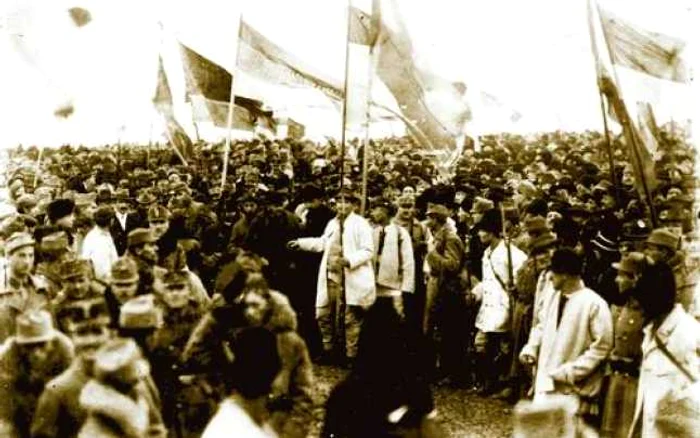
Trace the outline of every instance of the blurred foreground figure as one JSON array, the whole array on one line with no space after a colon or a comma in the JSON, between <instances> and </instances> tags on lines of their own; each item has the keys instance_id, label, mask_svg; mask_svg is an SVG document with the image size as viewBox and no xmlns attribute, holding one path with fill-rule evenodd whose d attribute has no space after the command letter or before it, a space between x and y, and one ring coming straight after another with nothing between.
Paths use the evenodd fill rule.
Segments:
<instances>
[{"instance_id":1,"label":"blurred foreground figure","mask_svg":"<svg viewBox=\"0 0 700 438\"><path fill-rule=\"evenodd\" d=\"M446 436L436 424L436 413L427 375L411 357L409 332L390 301L380 301L370 308L366 315L359 341L357 358L350 375L333 390L326 405L326 417L321 436L325 438L398 437L418 436L431 438Z\"/></svg>"}]
</instances>

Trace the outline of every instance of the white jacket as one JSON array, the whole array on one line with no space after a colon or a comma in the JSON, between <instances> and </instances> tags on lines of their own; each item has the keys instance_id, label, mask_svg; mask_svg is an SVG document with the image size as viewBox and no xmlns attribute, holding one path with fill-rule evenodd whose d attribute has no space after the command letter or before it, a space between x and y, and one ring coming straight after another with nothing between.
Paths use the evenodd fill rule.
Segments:
<instances>
[{"instance_id":1,"label":"white jacket","mask_svg":"<svg viewBox=\"0 0 700 438\"><path fill-rule=\"evenodd\" d=\"M415 289L415 266L412 242L411 237L405 229L393 223L391 223L384 227L384 238L381 250L381 254L376 254L379 250L379 242L381 227L376 227L373 231L375 252L373 261L377 267L376 276L376 284L394 290L412 293Z\"/></svg>"},{"instance_id":2,"label":"white jacket","mask_svg":"<svg viewBox=\"0 0 700 438\"><path fill-rule=\"evenodd\" d=\"M372 305L376 298L375 277L372 265L374 250L372 227L366 219L352 212L344 221L342 241L343 256L350 262L350 267L344 269L346 304L350 305L367 307ZM337 217L329 221L322 236L302 238L297 240L300 249L315 252L323 252L318 275L316 307L324 307L329 304L327 282L327 275L328 257L333 241L334 234L339 232L339 222Z\"/></svg>"}]
</instances>

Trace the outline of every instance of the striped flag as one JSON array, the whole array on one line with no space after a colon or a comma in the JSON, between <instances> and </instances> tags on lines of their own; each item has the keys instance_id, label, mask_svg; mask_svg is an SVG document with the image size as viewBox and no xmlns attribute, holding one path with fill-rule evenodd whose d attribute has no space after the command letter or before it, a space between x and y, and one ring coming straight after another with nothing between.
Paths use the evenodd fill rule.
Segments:
<instances>
[{"instance_id":1,"label":"striped flag","mask_svg":"<svg viewBox=\"0 0 700 438\"><path fill-rule=\"evenodd\" d=\"M200 121L209 120L217 126L227 127L228 108L233 77L227 70L193 50L180 43L180 48L184 59L186 74L186 88L188 97L192 103L195 118ZM234 119L232 128L253 131L256 126L274 131L276 123L273 117L273 112L265 107L263 102L241 96L235 96L234 103Z\"/></svg>"},{"instance_id":2,"label":"striped flag","mask_svg":"<svg viewBox=\"0 0 700 438\"><path fill-rule=\"evenodd\" d=\"M418 68L414 56L414 51L411 39L404 25L395 0L375 0L373 14L381 24L375 47L377 51L376 66L377 75L386 85L395 98L405 117L413 123L407 127L417 137L416 127L429 143L424 145L430 149L443 148L453 149L456 145L455 139L462 134L465 122L470 118L469 108L464 101L464 85L447 81L432 74L425 69Z\"/></svg>"},{"instance_id":3,"label":"striped flag","mask_svg":"<svg viewBox=\"0 0 700 438\"><path fill-rule=\"evenodd\" d=\"M686 44L683 40L659 33L649 31L626 21L599 7L599 12L603 30L612 61L615 64L626 67L657 78L683 83L688 83L688 69L682 57Z\"/></svg>"},{"instance_id":4,"label":"striped flag","mask_svg":"<svg viewBox=\"0 0 700 438\"><path fill-rule=\"evenodd\" d=\"M174 112L172 95L163 63L162 57L159 56L158 76L156 90L152 101L157 110L159 111L165 120L168 137L174 148L186 159L193 153L193 145L191 140L185 131L176 119Z\"/></svg>"},{"instance_id":5,"label":"striped flag","mask_svg":"<svg viewBox=\"0 0 700 438\"><path fill-rule=\"evenodd\" d=\"M333 79L317 71L292 54L270 40L244 21L241 21L237 62L236 68L260 79L273 83L293 87L301 87L317 89L336 100L342 100L342 85Z\"/></svg>"}]
</instances>

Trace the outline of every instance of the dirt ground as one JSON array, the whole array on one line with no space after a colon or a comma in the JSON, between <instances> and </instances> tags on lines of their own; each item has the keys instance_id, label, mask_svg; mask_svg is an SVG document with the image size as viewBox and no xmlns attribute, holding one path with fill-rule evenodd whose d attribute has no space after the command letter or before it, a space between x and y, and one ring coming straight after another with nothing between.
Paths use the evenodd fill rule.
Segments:
<instances>
[{"instance_id":1,"label":"dirt ground","mask_svg":"<svg viewBox=\"0 0 700 438\"><path fill-rule=\"evenodd\" d=\"M435 400L440 421L450 437L457 438L469 437L480 438L491 438L510 437L512 433L512 424L511 420L512 406L501 401L480 397L465 389L458 389L444 386L435 388ZM335 367L323 366L315 366L315 372L317 384L317 395L319 404L315 412L315 421L311 436L318 437L324 416L324 404L332 388L340 381L347 371Z\"/></svg>"}]
</instances>

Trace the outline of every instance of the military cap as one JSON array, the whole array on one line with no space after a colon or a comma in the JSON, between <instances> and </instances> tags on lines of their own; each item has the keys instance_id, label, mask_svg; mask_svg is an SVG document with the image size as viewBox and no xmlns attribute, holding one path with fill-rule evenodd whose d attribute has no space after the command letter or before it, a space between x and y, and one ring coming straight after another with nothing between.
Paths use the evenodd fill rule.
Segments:
<instances>
[{"instance_id":1,"label":"military cap","mask_svg":"<svg viewBox=\"0 0 700 438\"><path fill-rule=\"evenodd\" d=\"M131 259L127 257L121 257L112 265L110 277L110 283L122 285L133 284L139 280L138 268L135 262Z\"/></svg>"},{"instance_id":2,"label":"military cap","mask_svg":"<svg viewBox=\"0 0 700 438\"><path fill-rule=\"evenodd\" d=\"M64 281L72 278L86 276L90 276L92 272L92 266L90 261L82 259L73 258L63 261L59 266L59 274L60 278Z\"/></svg>"},{"instance_id":3,"label":"military cap","mask_svg":"<svg viewBox=\"0 0 700 438\"><path fill-rule=\"evenodd\" d=\"M162 325L162 313L155 303L155 297L151 294L134 297L121 306L119 320L119 327L126 329L142 329L157 328Z\"/></svg>"},{"instance_id":4,"label":"military cap","mask_svg":"<svg viewBox=\"0 0 700 438\"><path fill-rule=\"evenodd\" d=\"M670 229L668 228L658 228L653 230L647 239L646 243L668 248L675 251L679 249L680 245L680 236Z\"/></svg>"},{"instance_id":5,"label":"military cap","mask_svg":"<svg viewBox=\"0 0 700 438\"><path fill-rule=\"evenodd\" d=\"M46 235L42 238L40 242L39 247L42 251L56 251L64 249L68 249L69 245L69 241L67 233L64 231L56 231Z\"/></svg>"},{"instance_id":6,"label":"military cap","mask_svg":"<svg viewBox=\"0 0 700 438\"><path fill-rule=\"evenodd\" d=\"M623 256L619 262L612 263L612 267L620 271L632 274L640 274L644 268L648 263L648 259L643 253L639 252L630 252L623 255Z\"/></svg>"},{"instance_id":7,"label":"military cap","mask_svg":"<svg viewBox=\"0 0 700 438\"><path fill-rule=\"evenodd\" d=\"M34 247L35 241L29 233L25 232L16 232L11 235L5 242L5 248L6 254L10 255L14 252L24 247L30 246Z\"/></svg>"}]
</instances>

